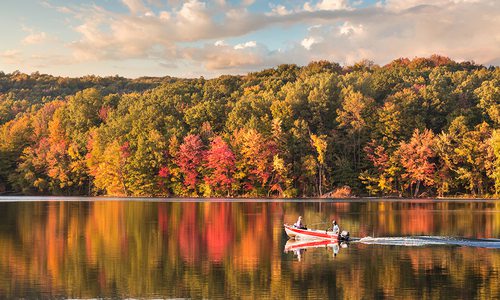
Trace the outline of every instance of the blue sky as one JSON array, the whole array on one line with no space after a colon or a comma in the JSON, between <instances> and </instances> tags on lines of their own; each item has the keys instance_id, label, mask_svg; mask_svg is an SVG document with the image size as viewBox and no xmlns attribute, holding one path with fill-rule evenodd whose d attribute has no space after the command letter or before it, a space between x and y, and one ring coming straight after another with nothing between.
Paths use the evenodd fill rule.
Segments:
<instances>
[{"instance_id":1,"label":"blue sky","mask_svg":"<svg viewBox=\"0 0 500 300\"><path fill-rule=\"evenodd\" d=\"M66 0L6 0L0 2L0 17L5 25L0 28L0 70L6 72L17 70L29 73L37 71L61 76L103 75L119 75L129 77L149 76L214 77L223 74L241 74L286 63L302 65L314 60L330 60L344 65L367 59L383 64L400 57L428 56L435 53L448 56L459 61L470 60L487 65L500 65L500 0L318 0L302 1L216 0L212 1L192 0L102 0L88 1Z\"/></svg>"}]
</instances>

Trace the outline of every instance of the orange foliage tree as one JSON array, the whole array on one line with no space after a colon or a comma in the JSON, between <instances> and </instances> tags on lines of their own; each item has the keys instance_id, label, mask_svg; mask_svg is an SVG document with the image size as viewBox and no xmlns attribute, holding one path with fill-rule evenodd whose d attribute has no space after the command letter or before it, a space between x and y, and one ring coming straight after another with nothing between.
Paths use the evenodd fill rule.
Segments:
<instances>
[{"instance_id":1,"label":"orange foliage tree","mask_svg":"<svg viewBox=\"0 0 500 300\"><path fill-rule=\"evenodd\" d=\"M399 152L401 163L404 168L404 171L402 175L403 179L407 179L411 191L414 184L415 186L413 196L418 196L419 191L421 184L422 184L428 187L432 186L434 183L435 163L432 161L435 156L433 148L434 142L434 135L432 131L428 129L424 130L421 134L417 128L413 134L412 138L407 142L402 142L400 146Z\"/></svg>"}]
</instances>

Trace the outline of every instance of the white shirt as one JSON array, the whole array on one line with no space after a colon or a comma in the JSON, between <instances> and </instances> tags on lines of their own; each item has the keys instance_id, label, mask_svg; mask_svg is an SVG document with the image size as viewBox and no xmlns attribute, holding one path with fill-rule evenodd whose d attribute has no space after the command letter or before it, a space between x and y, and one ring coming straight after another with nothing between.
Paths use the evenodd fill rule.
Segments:
<instances>
[{"instance_id":1,"label":"white shirt","mask_svg":"<svg viewBox=\"0 0 500 300\"><path fill-rule=\"evenodd\" d=\"M340 229L339 228L339 227L336 223L333 227L333 232L336 234L338 234Z\"/></svg>"}]
</instances>

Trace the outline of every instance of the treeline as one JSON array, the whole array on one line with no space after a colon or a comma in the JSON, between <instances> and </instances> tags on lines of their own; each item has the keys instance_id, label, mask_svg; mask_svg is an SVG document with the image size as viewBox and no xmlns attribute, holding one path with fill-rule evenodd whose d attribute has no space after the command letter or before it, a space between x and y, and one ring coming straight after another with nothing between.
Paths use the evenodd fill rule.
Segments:
<instances>
[{"instance_id":1,"label":"treeline","mask_svg":"<svg viewBox=\"0 0 500 300\"><path fill-rule=\"evenodd\" d=\"M113 93L122 94L134 92L143 92L158 86L164 83L172 82L179 79L168 77L157 78L155 77L143 77L135 79L129 79L117 76L111 77L106 77L88 76L77 78L57 77L36 72L30 75L22 73L18 71L8 74L0 71L0 125L13 119L20 113L25 112L30 108L39 109L41 105L56 99L63 100L68 96L73 95L77 92L89 88L96 88L104 95Z\"/></svg>"},{"instance_id":2,"label":"treeline","mask_svg":"<svg viewBox=\"0 0 500 300\"><path fill-rule=\"evenodd\" d=\"M367 61L344 67L327 61L313 62L306 66L286 65L242 76L224 76L209 80L204 79L146 78L134 80L118 78L63 79L74 84L69 87L61 83L59 78L36 74L2 74L1 79L0 112L8 111L0 117L0 190L24 194L162 196L249 196L294 197L344 194L410 196L497 195L500 188L500 68L480 66L470 62L459 63L437 55L427 58L399 59L380 67ZM7 100L27 103L20 109L14 109ZM45 90L61 92L46 96Z\"/></svg>"}]
</instances>

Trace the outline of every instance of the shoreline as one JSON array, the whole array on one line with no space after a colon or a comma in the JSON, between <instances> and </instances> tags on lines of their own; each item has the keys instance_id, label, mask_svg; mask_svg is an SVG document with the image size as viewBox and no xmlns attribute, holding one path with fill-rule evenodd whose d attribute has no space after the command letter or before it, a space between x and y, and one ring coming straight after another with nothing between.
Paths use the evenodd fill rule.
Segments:
<instances>
[{"instance_id":1,"label":"shoreline","mask_svg":"<svg viewBox=\"0 0 500 300\"><path fill-rule=\"evenodd\" d=\"M418 202L422 203L431 202L495 202L500 201L500 198L483 198L461 197L420 198L377 197L334 198L269 198L265 197L259 198L251 197L247 198L243 197L214 198L196 197L126 197L104 196L0 196L0 203L19 202L110 202L114 201L135 202L196 202L200 203L205 202L257 202L280 202L284 203L288 202L295 203L335 203L378 202Z\"/></svg>"}]
</instances>

